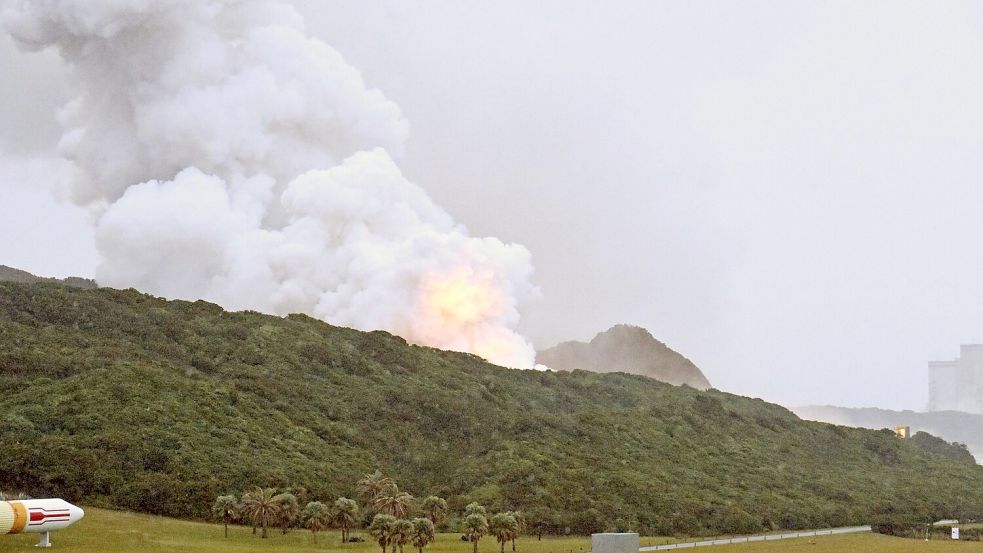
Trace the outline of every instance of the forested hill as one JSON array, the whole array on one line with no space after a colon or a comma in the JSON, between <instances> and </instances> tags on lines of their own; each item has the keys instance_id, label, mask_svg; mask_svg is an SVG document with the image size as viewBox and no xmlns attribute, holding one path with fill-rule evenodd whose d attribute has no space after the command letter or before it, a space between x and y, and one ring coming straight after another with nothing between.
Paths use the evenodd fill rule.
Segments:
<instances>
[{"instance_id":1,"label":"forested hill","mask_svg":"<svg viewBox=\"0 0 983 553\"><path fill-rule=\"evenodd\" d=\"M22 283L51 282L55 282L75 287L84 288L97 288L95 280L78 277L68 277L64 279L47 278L37 276L26 271L4 265L0 265L0 281L18 282Z\"/></svg>"},{"instance_id":2,"label":"forested hill","mask_svg":"<svg viewBox=\"0 0 983 553\"><path fill-rule=\"evenodd\" d=\"M875 408L849 408L830 406L806 406L792 408L794 412L802 418L843 425L877 429L898 426L910 426L913 431L921 430L952 441L966 444L969 451L979 459L983 460L983 415L956 411L921 412L907 411L898 411Z\"/></svg>"},{"instance_id":3,"label":"forested hill","mask_svg":"<svg viewBox=\"0 0 983 553\"><path fill-rule=\"evenodd\" d=\"M983 517L983 469L963 459L951 459L884 432L802 421L784 408L753 399L665 384L645 377L614 373L517 371L494 366L474 356L408 345L398 337L334 327L305 316L275 317L249 312L231 313L204 302L165 301L130 290L80 289L49 283L0 285L0 489L61 496L76 502L185 517L204 516L216 495L241 491L255 485L306 488L308 497L322 499L353 494L357 478L379 467L417 497L434 493L448 498L452 511L475 499L492 509L524 509L531 522L553 531L578 533L629 527L648 533L745 532L772 527L825 527L865 522L881 513L911 513L923 519Z\"/></svg>"}]
</instances>

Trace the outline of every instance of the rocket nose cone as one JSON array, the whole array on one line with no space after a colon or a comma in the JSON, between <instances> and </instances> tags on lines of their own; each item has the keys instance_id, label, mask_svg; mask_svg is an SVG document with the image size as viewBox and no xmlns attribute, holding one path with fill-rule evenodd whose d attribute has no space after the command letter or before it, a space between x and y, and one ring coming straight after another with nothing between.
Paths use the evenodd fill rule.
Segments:
<instances>
[{"instance_id":1,"label":"rocket nose cone","mask_svg":"<svg viewBox=\"0 0 983 553\"><path fill-rule=\"evenodd\" d=\"M70 514L69 519L72 523L76 522L84 517L84 511L82 508L72 505L70 508Z\"/></svg>"}]
</instances>

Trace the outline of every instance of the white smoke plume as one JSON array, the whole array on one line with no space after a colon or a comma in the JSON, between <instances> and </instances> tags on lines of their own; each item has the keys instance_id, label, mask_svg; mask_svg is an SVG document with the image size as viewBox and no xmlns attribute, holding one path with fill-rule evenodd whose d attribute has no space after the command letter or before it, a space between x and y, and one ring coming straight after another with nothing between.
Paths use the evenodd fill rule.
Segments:
<instances>
[{"instance_id":1,"label":"white smoke plume","mask_svg":"<svg viewBox=\"0 0 983 553\"><path fill-rule=\"evenodd\" d=\"M393 158L399 158L409 128L396 105L363 82L361 75L332 48L305 35L301 19L291 7L271 0L24 0L5 9L2 22L20 45L34 50L55 46L72 69L80 94L59 113L65 131L59 144L60 154L75 164L69 197L97 212L96 240L101 259L96 279L104 285L135 288L169 297L210 300L232 309L250 308L277 314L304 312L334 324L391 331L417 343L479 354L494 362L515 367L532 367L535 351L516 331L520 305L539 293L531 283L531 256L523 246L472 236L401 173Z\"/></svg>"}]
</instances>

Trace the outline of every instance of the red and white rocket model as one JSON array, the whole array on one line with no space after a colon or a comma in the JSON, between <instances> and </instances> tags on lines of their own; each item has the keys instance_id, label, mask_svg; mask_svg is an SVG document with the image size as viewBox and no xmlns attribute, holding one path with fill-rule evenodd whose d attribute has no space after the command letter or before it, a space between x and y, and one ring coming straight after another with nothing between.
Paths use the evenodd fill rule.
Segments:
<instances>
[{"instance_id":1,"label":"red and white rocket model","mask_svg":"<svg viewBox=\"0 0 983 553\"><path fill-rule=\"evenodd\" d=\"M24 500L0 501L0 534L41 533L39 547L50 547L49 532L65 528L83 518L84 510L61 499L31 499Z\"/></svg>"}]
</instances>

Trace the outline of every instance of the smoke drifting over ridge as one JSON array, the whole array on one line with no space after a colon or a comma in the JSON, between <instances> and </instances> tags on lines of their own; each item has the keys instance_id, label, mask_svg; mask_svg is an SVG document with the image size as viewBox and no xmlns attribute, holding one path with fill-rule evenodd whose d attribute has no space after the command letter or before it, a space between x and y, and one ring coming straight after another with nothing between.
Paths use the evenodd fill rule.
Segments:
<instances>
[{"instance_id":1,"label":"smoke drifting over ridge","mask_svg":"<svg viewBox=\"0 0 983 553\"><path fill-rule=\"evenodd\" d=\"M306 312L332 323L364 329L386 329L418 343L475 353L506 366L532 367L533 347L515 331L521 304L539 293L531 283L531 255L523 246L471 236L417 186L403 177L396 163L409 129L397 106L364 83L359 73L328 45L305 37L302 20L291 7L273 1L197 0L94 2L87 0L43 0L17 3L3 14L4 25L21 46L36 50L55 45L72 69L80 94L59 113L65 130L58 149L74 166L68 193L72 200L95 210L99 283L120 287L130 286L169 297L210 300L232 309L248 308L279 314Z\"/></svg>"}]
</instances>

